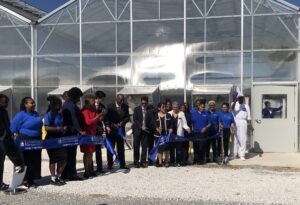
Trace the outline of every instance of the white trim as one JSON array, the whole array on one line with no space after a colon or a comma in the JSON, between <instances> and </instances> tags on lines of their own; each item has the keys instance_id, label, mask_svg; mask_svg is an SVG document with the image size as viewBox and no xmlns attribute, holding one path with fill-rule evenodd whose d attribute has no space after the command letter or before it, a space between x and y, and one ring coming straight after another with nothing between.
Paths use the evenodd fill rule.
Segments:
<instances>
[{"instance_id":1,"label":"white trim","mask_svg":"<svg viewBox=\"0 0 300 205\"><path fill-rule=\"evenodd\" d=\"M51 12L46 15L38 20L37 22L40 23L45 20L51 16L55 14L59 11L63 9L69 5L79 0L71 0L67 2Z\"/></svg>"},{"instance_id":2,"label":"white trim","mask_svg":"<svg viewBox=\"0 0 300 205\"><path fill-rule=\"evenodd\" d=\"M252 82L252 86L259 85L292 85L297 86L300 82L294 81L289 81L291 82L287 81L282 81L280 82Z\"/></svg>"},{"instance_id":3,"label":"white trim","mask_svg":"<svg viewBox=\"0 0 300 205\"><path fill-rule=\"evenodd\" d=\"M32 23L33 22L29 19L28 19L21 15L5 7L1 5L0 4L0 9L1 9L6 12L14 16L28 24Z\"/></svg>"}]
</instances>

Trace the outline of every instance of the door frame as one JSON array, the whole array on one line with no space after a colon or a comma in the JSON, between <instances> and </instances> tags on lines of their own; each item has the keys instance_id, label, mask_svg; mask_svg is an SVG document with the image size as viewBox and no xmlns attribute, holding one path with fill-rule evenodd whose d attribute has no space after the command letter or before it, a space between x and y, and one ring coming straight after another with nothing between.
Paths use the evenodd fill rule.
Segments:
<instances>
[{"instance_id":1,"label":"door frame","mask_svg":"<svg viewBox=\"0 0 300 205\"><path fill-rule=\"evenodd\" d=\"M251 91L251 101L253 100L254 92L254 87L257 86L291 86L295 87L294 93L295 99L295 104L294 102L295 108L294 106L295 114L294 137L294 152L298 152L299 150L299 135L298 137L300 123L299 122L298 118L299 114L298 103L299 102L298 95L298 82L296 81L289 81L291 82L285 81L281 81L283 82L252 82ZM251 115L252 122L254 118L253 114L254 115L253 103L251 103ZM254 150L254 136L252 136L251 139L251 146ZM253 126L253 122L252 123Z\"/></svg>"}]
</instances>

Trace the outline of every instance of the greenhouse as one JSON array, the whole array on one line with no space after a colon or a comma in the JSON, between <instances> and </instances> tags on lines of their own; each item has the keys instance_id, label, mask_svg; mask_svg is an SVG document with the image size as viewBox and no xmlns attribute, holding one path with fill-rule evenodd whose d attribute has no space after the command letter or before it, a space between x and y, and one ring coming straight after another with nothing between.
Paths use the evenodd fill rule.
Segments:
<instances>
[{"instance_id":1,"label":"greenhouse","mask_svg":"<svg viewBox=\"0 0 300 205\"><path fill-rule=\"evenodd\" d=\"M239 87L251 105L254 130L250 145L256 150L262 149L271 152L298 152L298 124L300 120L298 101L299 92L300 36L299 27L300 17L299 8L282 0L72 0L50 13L36 12L34 8L24 9L6 1L0 2L0 70L0 91L9 95L12 100L10 110L12 116L18 109L21 98L32 95L37 103L37 108L40 113L44 113L47 107L46 96L52 93L57 94L70 87L77 86L85 90L103 90L108 94L107 102L111 102L116 94L124 88L132 87L136 89L157 88L160 100L170 99L182 102L186 101L191 104L197 96L214 99L220 102L229 100L233 88ZM262 119L261 110L266 99L275 107L282 106L282 110L276 114L274 119ZM266 137L262 133L262 129L271 131Z\"/></svg>"}]
</instances>

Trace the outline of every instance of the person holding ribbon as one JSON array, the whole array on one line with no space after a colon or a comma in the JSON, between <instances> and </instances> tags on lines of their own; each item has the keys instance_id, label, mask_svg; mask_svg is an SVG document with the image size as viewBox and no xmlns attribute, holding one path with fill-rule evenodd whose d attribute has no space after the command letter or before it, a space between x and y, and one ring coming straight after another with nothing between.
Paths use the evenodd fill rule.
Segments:
<instances>
[{"instance_id":1,"label":"person holding ribbon","mask_svg":"<svg viewBox=\"0 0 300 205\"><path fill-rule=\"evenodd\" d=\"M15 144L11 135L10 126L10 121L7 110L6 111L9 102L9 98L5 95L4 94L0 94L0 191L4 191L8 189L10 185L8 185L3 182L3 176L4 166L5 156L7 155L16 168L14 169L20 171L18 172L23 172L24 168L24 162L22 157Z\"/></svg>"},{"instance_id":2,"label":"person holding ribbon","mask_svg":"<svg viewBox=\"0 0 300 205\"><path fill-rule=\"evenodd\" d=\"M171 116L173 123L173 133L179 137L184 137L184 130L190 133L191 131L188 125L187 126L187 121L183 112L179 110L179 103L175 101L175 102L172 103L172 111L168 112ZM172 144L176 151L176 156L173 156L175 159L172 160L176 163L176 166L185 166L186 164L186 156L185 147L186 143L184 142L174 142L170 144Z\"/></svg>"},{"instance_id":3,"label":"person holding ribbon","mask_svg":"<svg viewBox=\"0 0 300 205\"><path fill-rule=\"evenodd\" d=\"M36 105L34 100L30 97L26 97L21 100L20 110L15 116L10 126L11 132L18 138L28 140L41 140L43 122L39 115L35 110ZM41 150L31 150L29 151L23 151L23 155L25 163L27 167L26 173L25 175L23 184L27 187L32 187L36 189L37 185L33 180L41 178Z\"/></svg>"},{"instance_id":4,"label":"person holding ribbon","mask_svg":"<svg viewBox=\"0 0 300 205\"><path fill-rule=\"evenodd\" d=\"M212 161L215 162L217 162L221 154L221 138L214 138L219 131L219 113L216 109L216 102L212 100L208 102L208 108L207 112L210 118L211 126L208 131L208 139L206 149L206 162L208 163ZM211 161L210 157L210 150L211 146L213 151L213 157Z\"/></svg>"},{"instance_id":5,"label":"person holding ribbon","mask_svg":"<svg viewBox=\"0 0 300 205\"><path fill-rule=\"evenodd\" d=\"M96 135L97 131L97 125L98 121L102 121L103 117L102 113L97 113L95 105L95 95L93 94L89 94L84 97L85 105L82 110L82 115L83 113L85 123L84 128L85 132L90 135ZM93 154L96 150L96 149L95 145L82 145L80 146L81 152L85 153L84 154L83 157L84 167L85 171L83 176L87 179L91 177L93 177L97 175L95 171L92 169L93 163L92 158L93 160Z\"/></svg>"},{"instance_id":6,"label":"person holding ribbon","mask_svg":"<svg viewBox=\"0 0 300 205\"><path fill-rule=\"evenodd\" d=\"M162 140L168 140L164 138L166 138L170 136L172 134L173 130L172 131L173 124L172 119L170 114L166 112L165 104L163 103L159 103L157 107L158 108L158 112L155 117L156 133L155 132L156 139L156 143L162 144L158 147L158 156L157 154L158 162L157 167L161 167L164 165L165 167L169 167L169 156L168 145L166 142L162 142Z\"/></svg>"},{"instance_id":7,"label":"person holding ribbon","mask_svg":"<svg viewBox=\"0 0 300 205\"><path fill-rule=\"evenodd\" d=\"M64 134L67 136L82 135L86 134L86 133L83 128L84 128L84 119L81 112L79 108L76 104L79 102L83 94L81 90L76 87L72 87L68 92L68 98L64 103L62 109L63 118L64 126L67 126L67 132ZM77 146L66 147L67 153L67 158L68 158L66 166L62 174L62 178L65 179L72 181L81 180L83 179L77 175L76 164Z\"/></svg>"},{"instance_id":8,"label":"person holding ribbon","mask_svg":"<svg viewBox=\"0 0 300 205\"><path fill-rule=\"evenodd\" d=\"M64 126L63 119L61 111L62 106L62 102L61 99L55 96L50 96L46 99L49 101L49 105L47 113L44 116L44 124L46 132L47 132L46 139L55 139L63 137L63 136L67 130L67 126ZM57 186L66 185L65 181L61 178L61 175L66 165L67 159L67 153L65 148L55 148L53 149L47 149L47 151L49 158L49 167L51 176L50 183L51 184ZM57 174L55 174L55 170L57 170ZM56 165L57 163L57 167L56 169Z\"/></svg>"},{"instance_id":9,"label":"person holding ribbon","mask_svg":"<svg viewBox=\"0 0 300 205\"><path fill-rule=\"evenodd\" d=\"M126 166L125 159L124 137L126 123L130 121L129 114L129 107L128 105L124 103L124 95L122 94L118 94L115 99L115 102L108 105L107 108L107 112L105 121L109 123L109 128L110 132L107 137L114 147L116 143L117 145L117 150L118 156L120 160L120 168L123 169L130 169ZM112 169L113 167L113 156L109 150L107 152L108 169Z\"/></svg>"},{"instance_id":10,"label":"person holding ribbon","mask_svg":"<svg viewBox=\"0 0 300 205\"><path fill-rule=\"evenodd\" d=\"M137 107L134 109L133 120L133 125L132 125L134 141L134 164L135 168L139 168L141 167L145 168L148 167L147 161L146 160L147 156L147 152L148 142L150 139L150 135L152 132L152 128L153 112L148 106L148 98L149 97L145 96L141 98L141 105ZM142 147L142 151L140 156L140 146Z\"/></svg>"},{"instance_id":11,"label":"person holding ribbon","mask_svg":"<svg viewBox=\"0 0 300 205\"><path fill-rule=\"evenodd\" d=\"M228 161L229 141L230 143L231 130L235 131L235 123L234 118L231 112L229 112L229 103L223 103L222 106L222 110L219 114L220 116L219 121L220 119L220 130L224 131L223 132L223 139L224 157L224 163L227 163Z\"/></svg>"},{"instance_id":12,"label":"person holding ribbon","mask_svg":"<svg viewBox=\"0 0 300 205\"><path fill-rule=\"evenodd\" d=\"M211 124L209 116L205 110L205 104L204 102L200 102L198 107L198 111L196 112L197 111L192 112L192 119L193 123L192 126L194 133L194 134L197 139L197 140L193 142L194 152L194 164L205 164L205 157L206 145L207 141L208 129L210 128Z\"/></svg>"}]
</instances>

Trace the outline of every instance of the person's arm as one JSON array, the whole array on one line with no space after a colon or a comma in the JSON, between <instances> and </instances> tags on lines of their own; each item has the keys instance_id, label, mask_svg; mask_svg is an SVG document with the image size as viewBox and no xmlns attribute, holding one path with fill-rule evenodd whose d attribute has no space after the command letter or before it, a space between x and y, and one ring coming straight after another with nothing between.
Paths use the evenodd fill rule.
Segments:
<instances>
[{"instance_id":1,"label":"person's arm","mask_svg":"<svg viewBox=\"0 0 300 205\"><path fill-rule=\"evenodd\" d=\"M139 123L138 118L138 108L140 107L136 107L134 110L133 117L133 126L136 127L137 127Z\"/></svg>"},{"instance_id":2,"label":"person's arm","mask_svg":"<svg viewBox=\"0 0 300 205\"><path fill-rule=\"evenodd\" d=\"M191 132L190 128L187 124L187 121L185 116L184 113L183 113L181 117L182 119L182 124L184 129L189 133Z\"/></svg>"},{"instance_id":3,"label":"person's arm","mask_svg":"<svg viewBox=\"0 0 300 205\"><path fill-rule=\"evenodd\" d=\"M12 122L11 123L10 127L11 133L19 133L20 127L23 120L23 116L22 112L18 112L20 113L17 113L15 117L14 117Z\"/></svg>"},{"instance_id":4,"label":"person's arm","mask_svg":"<svg viewBox=\"0 0 300 205\"><path fill-rule=\"evenodd\" d=\"M97 123L97 121L100 116L99 114L94 117L90 111L86 109L85 108L82 112L86 125L90 126L92 125L96 125Z\"/></svg>"},{"instance_id":5,"label":"person's arm","mask_svg":"<svg viewBox=\"0 0 300 205\"><path fill-rule=\"evenodd\" d=\"M283 107L281 106L277 108L272 108L272 111L275 112L281 111Z\"/></svg>"},{"instance_id":6,"label":"person's arm","mask_svg":"<svg viewBox=\"0 0 300 205\"><path fill-rule=\"evenodd\" d=\"M4 140L3 139L7 136L7 127L5 127L6 125L4 113L0 113L0 139Z\"/></svg>"},{"instance_id":7,"label":"person's arm","mask_svg":"<svg viewBox=\"0 0 300 205\"><path fill-rule=\"evenodd\" d=\"M129 113L129 109L128 105L123 106L126 108L124 110L125 114L124 112L124 117L120 124L122 125L120 126L125 126L128 121L129 123L130 119Z\"/></svg>"}]
</instances>

